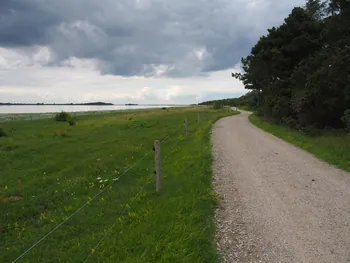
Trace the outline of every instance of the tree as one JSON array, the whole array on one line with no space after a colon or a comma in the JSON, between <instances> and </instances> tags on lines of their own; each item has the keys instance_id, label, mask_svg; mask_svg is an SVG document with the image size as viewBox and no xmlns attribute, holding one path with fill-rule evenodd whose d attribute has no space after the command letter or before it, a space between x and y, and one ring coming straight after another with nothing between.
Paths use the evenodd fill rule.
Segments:
<instances>
[{"instance_id":1,"label":"tree","mask_svg":"<svg viewBox=\"0 0 350 263\"><path fill-rule=\"evenodd\" d=\"M321 20L326 16L328 12L327 9L327 1L313 0L308 0L305 6L305 9L308 14L315 19L320 21Z\"/></svg>"},{"instance_id":2,"label":"tree","mask_svg":"<svg viewBox=\"0 0 350 263\"><path fill-rule=\"evenodd\" d=\"M300 128L312 125L321 128L328 126L339 127L345 123L341 121L345 111L350 108L350 21L349 8L350 0L338 0L330 1L308 0L304 8L294 8L281 26L268 29L268 34L260 38L249 55L241 60L244 73L236 73L231 75L241 80L247 89L256 91L259 99L258 108L266 117ZM327 4L331 5L334 11L332 15L327 14Z\"/></svg>"},{"instance_id":3,"label":"tree","mask_svg":"<svg viewBox=\"0 0 350 263\"><path fill-rule=\"evenodd\" d=\"M306 56L314 52L321 47L319 40L320 27L316 20L302 8L295 8L289 16L285 19L285 23L277 28L272 28L268 30L268 35L261 37L257 44L253 47L250 55L242 59L244 74L233 76L242 80L246 88L261 91L261 95L263 102L263 111L265 115L275 118L279 121L284 117L292 114L290 102L291 95L290 84L290 75L295 66Z\"/></svg>"},{"instance_id":4,"label":"tree","mask_svg":"<svg viewBox=\"0 0 350 263\"><path fill-rule=\"evenodd\" d=\"M223 102L219 100L217 101L215 101L213 105L213 109L219 109L223 108Z\"/></svg>"}]
</instances>

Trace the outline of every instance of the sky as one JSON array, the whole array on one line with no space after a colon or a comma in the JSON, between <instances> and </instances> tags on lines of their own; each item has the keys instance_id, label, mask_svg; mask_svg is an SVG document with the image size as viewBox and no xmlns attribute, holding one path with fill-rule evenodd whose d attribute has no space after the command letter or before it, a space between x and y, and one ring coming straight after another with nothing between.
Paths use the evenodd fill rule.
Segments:
<instances>
[{"instance_id":1,"label":"sky","mask_svg":"<svg viewBox=\"0 0 350 263\"><path fill-rule=\"evenodd\" d=\"M241 57L247 56L259 37L266 33L268 28L280 25L293 8L304 4L305 0L110 0L0 0L0 102L35 102L55 103L101 101L116 103L190 104L208 100L239 96L247 92L242 83L231 77L231 73L241 70L240 63Z\"/></svg>"}]
</instances>

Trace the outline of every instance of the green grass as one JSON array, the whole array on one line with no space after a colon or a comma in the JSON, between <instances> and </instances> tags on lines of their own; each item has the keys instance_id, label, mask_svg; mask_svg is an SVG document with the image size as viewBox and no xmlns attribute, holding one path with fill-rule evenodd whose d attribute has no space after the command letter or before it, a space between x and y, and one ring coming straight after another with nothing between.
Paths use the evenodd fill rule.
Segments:
<instances>
[{"instance_id":1,"label":"green grass","mask_svg":"<svg viewBox=\"0 0 350 263\"><path fill-rule=\"evenodd\" d=\"M350 133L338 132L323 132L323 134L318 136L308 136L301 132L290 129L286 127L268 122L253 114L249 116L250 122L262 129L270 133L311 153L316 157L327 162L347 171L350 171Z\"/></svg>"},{"instance_id":2,"label":"green grass","mask_svg":"<svg viewBox=\"0 0 350 263\"><path fill-rule=\"evenodd\" d=\"M216 199L212 184L210 131L213 123L219 118L237 113L225 109L217 110L202 108L178 109L164 110L148 110L133 112L117 112L98 115L84 115L78 117L76 126L70 126L64 122L56 122L52 119L43 119L6 122L0 125L9 136L0 138L0 240L0 262L12 262L39 239L66 219L81 206L90 200L110 183L114 183L17 262L83 262L89 254L93 252L88 262L215 262L219 260L214 243L215 227L213 217ZM155 193L154 156L152 149L154 139L164 139L169 134L173 135L161 143L163 190L160 194ZM188 140L184 139L183 124L185 118L188 118L190 136ZM114 223L114 226L96 250L97 244ZM198 127L197 118L198 111L201 115L201 122ZM137 164L124 175L115 181L136 162ZM21 200L5 200L15 196L21 197ZM146 157L138 162L147 153Z\"/></svg>"}]
</instances>

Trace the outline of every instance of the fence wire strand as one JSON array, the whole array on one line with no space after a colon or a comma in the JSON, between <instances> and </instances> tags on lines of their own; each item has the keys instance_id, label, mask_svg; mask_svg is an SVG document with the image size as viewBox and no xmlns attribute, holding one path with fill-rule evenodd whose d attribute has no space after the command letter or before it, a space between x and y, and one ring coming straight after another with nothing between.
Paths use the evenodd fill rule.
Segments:
<instances>
[{"instance_id":1,"label":"fence wire strand","mask_svg":"<svg viewBox=\"0 0 350 263\"><path fill-rule=\"evenodd\" d=\"M130 209L130 207L132 204L137 198L141 193L145 186L149 184L151 182L150 178L140 189L138 192L133 198L130 203L127 204L122 212L117 218L116 220L112 225L105 233L94 248L92 249L90 253L83 262L83 263L87 262L90 257L91 257L101 244L103 241L108 235L119 221L119 218L123 217L123 216L128 209Z\"/></svg>"},{"instance_id":2,"label":"fence wire strand","mask_svg":"<svg viewBox=\"0 0 350 263\"><path fill-rule=\"evenodd\" d=\"M67 218L55 227L41 238L14 260L11 262L13 263L17 262L19 260L24 256L30 251L43 241L59 228L72 218L75 215L80 212L83 208L89 204L108 189L123 176L133 168L137 165L151 153L149 152L145 154L139 160L124 171L119 177L115 178L112 182L102 189L94 196L80 207ZM106 233L97 245L95 249L97 249L100 245L103 240L108 234L115 225L118 222L116 221L112 226ZM166 135L161 141L161 142L165 142L171 137L175 134L179 132L177 130L176 132ZM145 183L144 185L140 190L133 200L130 204L136 199L146 185ZM86 262L93 252L89 254L89 255L85 260L84 262ZM119 218L125 213L127 209L125 209L122 214L122 215L117 218ZM169 153L165 158L164 160L166 160L169 155ZM179 139L175 145L177 145L180 141Z\"/></svg>"},{"instance_id":3,"label":"fence wire strand","mask_svg":"<svg viewBox=\"0 0 350 263\"><path fill-rule=\"evenodd\" d=\"M13 263L17 262L20 259L30 251L49 236L55 231L63 225L69 220L86 206L103 193L109 188L123 176L142 161L146 156L150 154L150 152L148 152L141 158L135 163L126 170L118 177L112 182L102 189L93 197L74 212L66 219L59 224L45 235L36 242L13 261L11 262Z\"/></svg>"},{"instance_id":4,"label":"fence wire strand","mask_svg":"<svg viewBox=\"0 0 350 263\"><path fill-rule=\"evenodd\" d=\"M168 139L168 138L173 137L173 135L177 134L179 131L180 130L176 130L175 132L169 134L164 138L161 140L159 141L162 143L166 142Z\"/></svg>"},{"instance_id":5,"label":"fence wire strand","mask_svg":"<svg viewBox=\"0 0 350 263\"><path fill-rule=\"evenodd\" d=\"M119 218L121 218L130 207L129 207L140 194L144 188L145 186L149 184L151 180L148 180L140 189L138 193L134 197L130 203L126 207L117 219L113 224L107 231L99 241L96 246L95 246L87 257L83 262L84 263L88 261L88 260L95 252L101 244L118 222ZM177 140L177 142L170 148L173 149L178 145L181 140ZM174 152L170 152L170 154L167 154L164 159L164 162L170 155ZM163 142L167 140L170 136L169 135L162 140ZM176 133L172 133L172 135L174 134Z\"/></svg>"}]
</instances>

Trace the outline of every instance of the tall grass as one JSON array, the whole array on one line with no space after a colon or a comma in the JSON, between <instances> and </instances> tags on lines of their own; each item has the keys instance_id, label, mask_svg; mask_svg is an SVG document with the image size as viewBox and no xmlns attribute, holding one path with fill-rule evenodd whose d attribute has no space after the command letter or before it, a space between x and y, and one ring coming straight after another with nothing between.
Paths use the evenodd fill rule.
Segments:
<instances>
[{"instance_id":1,"label":"tall grass","mask_svg":"<svg viewBox=\"0 0 350 263\"><path fill-rule=\"evenodd\" d=\"M80 117L78 126L74 127L47 119L28 121L8 122L3 125L8 130L13 129L12 139L21 147L8 149L8 138L0 139L1 197L20 196L22 200L0 202L0 235L3 242L0 248L0 262L11 262L36 241L66 219L80 207L87 202L85 207L17 262L82 262L91 254L88 262L216 262L218 258L214 243L214 232L213 213L216 201L212 186L210 130L216 119L235 113L223 109L217 110L192 108L188 109L148 110L128 113L122 112ZM159 195L155 191L153 140L165 138L170 135L161 145L163 188ZM189 122L189 139L185 140L183 132L183 121L186 117ZM202 114L200 126L196 123L198 111ZM90 200L104 188L103 193L92 201ZM106 235L99 247L95 246ZM112 182L111 188L105 188ZM136 166L128 170L134 163Z\"/></svg>"},{"instance_id":2,"label":"tall grass","mask_svg":"<svg viewBox=\"0 0 350 263\"><path fill-rule=\"evenodd\" d=\"M316 157L347 171L350 171L350 133L326 131L316 136L310 136L295 130L291 130L287 127L271 123L253 114L249 116L250 122L262 129L268 132L311 153Z\"/></svg>"}]
</instances>

